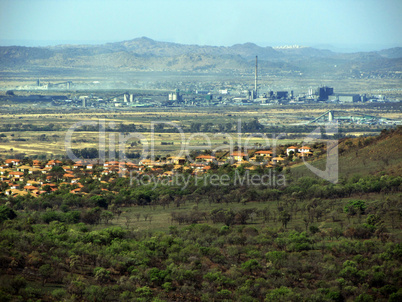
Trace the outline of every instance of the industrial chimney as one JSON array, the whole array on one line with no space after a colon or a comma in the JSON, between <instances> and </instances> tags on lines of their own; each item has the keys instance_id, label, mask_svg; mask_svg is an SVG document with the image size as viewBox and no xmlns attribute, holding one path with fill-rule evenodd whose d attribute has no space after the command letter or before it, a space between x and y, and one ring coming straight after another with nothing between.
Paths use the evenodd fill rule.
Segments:
<instances>
[{"instance_id":1,"label":"industrial chimney","mask_svg":"<svg viewBox=\"0 0 402 302\"><path fill-rule=\"evenodd\" d=\"M257 90L257 85L258 69L258 56L256 56L255 65L255 90L254 88L255 92L255 96L258 97Z\"/></svg>"}]
</instances>

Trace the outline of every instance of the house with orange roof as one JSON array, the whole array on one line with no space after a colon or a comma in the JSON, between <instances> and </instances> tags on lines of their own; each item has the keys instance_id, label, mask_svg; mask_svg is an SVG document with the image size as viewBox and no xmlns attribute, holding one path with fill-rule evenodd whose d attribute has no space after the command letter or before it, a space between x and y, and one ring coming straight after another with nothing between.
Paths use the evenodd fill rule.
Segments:
<instances>
[{"instance_id":1,"label":"house with orange roof","mask_svg":"<svg viewBox=\"0 0 402 302\"><path fill-rule=\"evenodd\" d=\"M299 148L298 151L298 152L302 153L303 152L311 152L311 148L307 146L303 146Z\"/></svg>"},{"instance_id":2,"label":"house with orange roof","mask_svg":"<svg viewBox=\"0 0 402 302\"><path fill-rule=\"evenodd\" d=\"M48 168L48 167L52 168L53 166L57 166L63 163L59 160L50 160L50 161L44 166Z\"/></svg>"},{"instance_id":3,"label":"house with orange roof","mask_svg":"<svg viewBox=\"0 0 402 302\"><path fill-rule=\"evenodd\" d=\"M21 160L17 159L7 159L6 158L5 163L7 166L11 166L12 165L17 166L21 164Z\"/></svg>"},{"instance_id":4,"label":"house with orange roof","mask_svg":"<svg viewBox=\"0 0 402 302\"><path fill-rule=\"evenodd\" d=\"M297 154L296 153L298 149L299 148L295 146L291 146L287 148L286 151L287 156L291 155L290 154L290 152L293 152L293 154Z\"/></svg>"},{"instance_id":5,"label":"house with orange roof","mask_svg":"<svg viewBox=\"0 0 402 302\"><path fill-rule=\"evenodd\" d=\"M36 168L40 168L41 164L42 163L38 160L33 160L33 167Z\"/></svg>"},{"instance_id":6,"label":"house with orange roof","mask_svg":"<svg viewBox=\"0 0 402 302\"><path fill-rule=\"evenodd\" d=\"M53 166L48 166L50 167L46 166L43 170L42 168L42 173L45 174L46 174L52 170Z\"/></svg>"},{"instance_id":7,"label":"house with orange roof","mask_svg":"<svg viewBox=\"0 0 402 302\"><path fill-rule=\"evenodd\" d=\"M21 185L16 183L12 183L9 185L11 189L20 189Z\"/></svg>"},{"instance_id":8,"label":"house with orange roof","mask_svg":"<svg viewBox=\"0 0 402 302\"><path fill-rule=\"evenodd\" d=\"M131 171L139 171L140 167L134 164L127 164L128 170Z\"/></svg>"},{"instance_id":9,"label":"house with orange roof","mask_svg":"<svg viewBox=\"0 0 402 302\"><path fill-rule=\"evenodd\" d=\"M147 167L151 168L155 166L157 166L160 164L156 162L149 159L144 159L140 161L139 164L144 166Z\"/></svg>"},{"instance_id":10,"label":"house with orange roof","mask_svg":"<svg viewBox=\"0 0 402 302\"><path fill-rule=\"evenodd\" d=\"M273 164L282 163L285 159L281 157L274 157L273 159L272 157L272 162Z\"/></svg>"},{"instance_id":11,"label":"house with orange roof","mask_svg":"<svg viewBox=\"0 0 402 302\"><path fill-rule=\"evenodd\" d=\"M172 171L164 171L166 172L162 172L164 173L159 176L161 176L170 177L174 175L174 172Z\"/></svg>"},{"instance_id":12,"label":"house with orange roof","mask_svg":"<svg viewBox=\"0 0 402 302\"><path fill-rule=\"evenodd\" d=\"M75 194L80 194L81 192L81 188L77 188L72 190L71 189L70 193Z\"/></svg>"},{"instance_id":13,"label":"house with orange roof","mask_svg":"<svg viewBox=\"0 0 402 302\"><path fill-rule=\"evenodd\" d=\"M110 170L112 169L108 169L101 172L103 173L100 174L104 175L108 175L114 173L115 171Z\"/></svg>"},{"instance_id":14,"label":"house with orange roof","mask_svg":"<svg viewBox=\"0 0 402 302\"><path fill-rule=\"evenodd\" d=\"M26 184L28 186L33 186L38 185L36 186L42 185L42 182L37 181L33 180L28 180Z\"/></svg>"},{"instance_id":15,"label":"house with orange roof","mask_svg":"<svg viewBox=\"0 0 402 302\"><path fill-rule=\"evenodd\" d=\"M63 176L64 179L66 180L75 178L75 176L74 175L69 173L65 173Z\"/></svg>"},{"instance_id":16,"label":"house with orange roof","mask_svg":"<svg viewBox=\"0 0 402 302\"><path fill-rule=\"evenodd\" d=\"M32 168L31 166L23 165L19 166L18 166L16 170L20 172L27 172L31 170Z\"/></svg>"},{"instance_id":17,"label":"house with orange roof","mask_svg":"<svg viewBox=\"0 0 402 302\"><path fill-rule=\"evenodd\" d=\"M0 175L3 175L7 174L13 170L9 169L6 169L0 168Z\"/></svg>"},{"instance_id":18,"label":"house with orange roof","mask_svg":"<svg viewBox=\"0 0 402 302\"><path fill-rule=\"evenodd\" d=\"M119 164L119 162L117 161L107 161L109 162L105 162L103 166L104 166L105 170L107 168L110 168L112 166L118 166Z\"/></svg>"},{"instance_id":19,"label":"house with orange roof","mask_svg":"<svg viewBox=\"0 0 402 302\"><path fill-rule=\"evenodd\" d=\"M35 167L31 168L28 172L30 174L32 174L36 172L41 172L42 170L40 168Z\"/></svg>"},{"instance_id":20,"label":"house with orange roof","mask_svg":"<svg viewBox=\"0 0 402 302\"><path fill-rule=\"evenodd\" d=\"M129 162L125 164L127 165L126 166L130 168L138 168L138 167L135 163Z\"/></svg>"},{"instance_id":21,"label":"house with orange roof","mask_svg":"<svg viewBox=\"0 0 402 302\"><path fill-rule=\"evenodd\" d=\"M28 186L24 186L24 190L28 191L26 192L30 191L31 192L35 190L38 190L38 188L34 186L30 186L26 185Z\"/></svg>"},{"instance_id":22,"label":"house with orange roof","mask_svg":"<svg viewBox=\"0 0 402 302\"><path fill-rule=\"evenodd\" d=\"M237 151L230 153L230 159L237 161L244 161L248 155L248 154L243 152Z\"/></svg>"},{"instance_id":23,"label":"house with orange roof","mask_svg":"<svg viewBox=\"0 0 402 302\"><path fill-rule=\"evenodd\" d=\"M211 169L211 166L205 166L204 165L203 170L206 172Z\"/></svg>"},{"instance_id":24,"label":"house with orange roof","mask_svg":"<svg viewBox=\"0 0 402 302\"><path fill-rule=\"evenodd\" d=\"M22 172L11 171L10 173L9 171L9 176L15 179L21 179L23 177L24 173Z\"/></svg>"},{"instance_id":25,"label":"house with orange roof","mask_svg":"<svg viewBox=\"0 0 402 302\"><path fill-rule=\"evenodd\" d=\"M73 169L83 169L84 168L83 164L79 163L75 163L73 166Z\"/></svg>"},{"instance_id":26,"label":"house with orange roof","mask_svg":"<svg viewBox=\"0 0 402 302\"><path fill-rule=\"evenodd\" d=\"M298 156L302 158L305 157L309 157L313 156L312 149L309 147L307 146L303 146L298 149L299 153Z\"/></svg>"}]
</instances>

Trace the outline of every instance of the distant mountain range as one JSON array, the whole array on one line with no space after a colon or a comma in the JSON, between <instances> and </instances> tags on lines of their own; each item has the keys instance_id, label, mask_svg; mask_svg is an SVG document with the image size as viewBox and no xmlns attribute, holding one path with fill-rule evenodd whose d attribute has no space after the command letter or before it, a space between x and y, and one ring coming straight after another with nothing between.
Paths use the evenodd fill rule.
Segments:
<instances>
[{"instance_id":1,"label":"distant mountain range","mask_svg":"<svg viewBox=\"0 0 402 302\"><path fill-rule=\"evenodd\" d=\"M252 43L238 44L228 47L189 45L155 41L149 38L143 37L127 41L97 45L61 45L49 47L30 47L14 46L0 47L0 72L44 72L53 73L74 72L74 70L101 72L109 71L118 72L136 71L197 72L224 73L254 73L254 58L258 55L260 72L273 73L285 73L289 75L313 75L326 74L343 76L352 74L379 73L390 76L396 72L402 71L402 47L372 52L340 53L308 47L288 47L283 48L261 47Z\"/></svg>"}]
</instances>

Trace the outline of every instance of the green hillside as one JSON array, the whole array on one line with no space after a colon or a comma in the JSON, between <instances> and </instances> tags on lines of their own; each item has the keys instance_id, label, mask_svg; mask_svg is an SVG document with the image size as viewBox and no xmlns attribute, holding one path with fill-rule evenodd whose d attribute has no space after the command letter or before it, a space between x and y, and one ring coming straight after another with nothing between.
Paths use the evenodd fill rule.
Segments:
<instances>
[{"instance_id":1,"label":"green hillside","mask_svg":"<svg viewBox=\"0 0 402 302\"><path fill-rule=\"evenodd\" d=\"M389 130L384 130L379 136L375 136L355 138L347 138L340 141L338 146L339 154L339 176L345 178L357 174L362 176L371 175L400 175L402 170L402 127ZM300 164L291 169L293 176L309 176L314 177L314 175L304 164ZM308 163L324 171L326 164L326 157L324 157Z\"/></svg>"},{"instance_id":2,"label":"green hillside","mask_svg":"<svg viewBox=\"0 0 402 302\"><path fill-rule=\"evenodd\" d=\"M146 302L175 301L273 301L321 301L325 302L346 301L402 301L401 187L401 128L381 132L381 136L356 139L345 139L340 142L340 167L342 180L337 185L315 178L299 176L308 174L305 165L285 170L289 180L286 186L272 185L200 185L194 181L185 188L179 185L174 186L130 185L128 179L105 176L103 183L84 176L79 180L86 192L82 195L72 194L70 185L52 193L33 198L30 194L16 197L0 196L0 301L142 301ZM243 168L236 169L229 166L210 168L211 175L232 175L237 172L247 173ZM324 164L325 158L313 162L318 166Z\"/></svg>"}]
</instances>

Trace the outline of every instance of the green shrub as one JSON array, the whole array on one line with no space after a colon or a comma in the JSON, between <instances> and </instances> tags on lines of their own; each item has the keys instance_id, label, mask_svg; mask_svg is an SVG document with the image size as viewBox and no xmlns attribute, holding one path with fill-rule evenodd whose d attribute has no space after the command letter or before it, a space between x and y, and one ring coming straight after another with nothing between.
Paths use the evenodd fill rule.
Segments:
<instances>
[{"instance_id":1,"label":"green shrub","mask_svg":"<svg viewBox=\"0 0 402 302\"><path fill-rule=\"evenodd\" d=\"M315 234L315 233L319 232L319 228L316 226L312 225L309 227L309 231L313 234Z\"/></svg>"},{"instance_id":2,"label":"green shrub","mask_svg":"<svg viewBox=\"0 0 402 302\"><path fill-rule=\"evenodd\" d=\"M270 290L268 292L265 299L266 302L287 302L298 301L302 301L302 300L300 295L293 292L293 290L287 287L283 286L280 286L282 287L276 289Z\"/></svg>"},{"instance_id":3,"label":"green shrub","mask_svg":"<svg viewBox=\"0 0 402 302\"><path fill-rule=\"evenodd\" d=\"M24 277L20 276L15 276L11 281L10 285L14 290L16 295L17 294L18 294L20 290L21 289L26 287L27 283L26 279Z\"/></svg>"},{"instance_id":4,"label":"green shrub","mask_svg":"<svg viewBox=\"0 0 402 302\"><path fill-rule=\"evenodd\" d=\"M59 288L61 289L56 289L52 291L52 295L56 300L61 301L62 301L64 297L65 297L67 293L65 289Z\"/></svg>"},{"instance_id":5,"label":"green shrub","mask_svg":"<svg viewBox=\"0 0 402 302\"><path fill-rule=\"evenodd\" d=\"M286 260L288 256L287 252L283 251L270 251L265 254L267 261L276 262L283 260Z\"/></svg>"},{"instance_id":6,"label":"green shrub","mask_svg":"<svg viewBox=\"0 0 402 302\"><path fill-rule=\"evenodd\" d=\"M345 301L345 300L341 293L337 291L329 291L326 295L327 298L331 300L329 301L337 302L341 302Z\"/></svg>"},{"instance_id":7,"label":"green shrub","mask_svg":"<svg viewBox=\"0 0 402 302\"><path fill-rule=\"evenodd\" d=\"M384 286L379 289L380 293L386 297L387 297L394 293L398 290L396 286L388 284Z\"/></svg>"},{"instance_id":8,"label":"green shrub","mask_svg":"<svg viewBox=\"0 0 402 302\"><path fill-rule=\"evenodd\" d=\"M5 205L1 205L3 206L0 206L0 223L6 220L11 220L16 218L17 216L17 215L14 211L14 210Z\"/></svg>"},{"instance_id":9,"label":"green shrub","mask_svg":"<svg viewBox=\"0 0 402 302\"><path fill-rule=\"evenodd\" d=\"M346 206L344 208L345 213L347 213L351 215L355 215L357 213L354 211L358 211L360 214L364 214L367 207L365 201L361 200L350 200Z\"/></svg>"},{"instance_id":10,"label":"green shrub","mask_svg":"<svg viewBox=\"0 0 402 302\"><path fill-rule=\"evenodd\" d=\"M141 297L151 297L153 294L152 290L147 286L142 286L144 287L137 288L135 291L136 295L137 294Z\"/></svg>"},{"instance_id":11,"label":"green shrub","mask_svg":"<svg viewBox=\"0 0 402 302\"><path fill-rule=\"evenodd\" d=\"M166 283L162 284L162 288L167 292L169 292L173 290L173 287L171 282L164 282Z\"/></svg>"},{"instance_id":12,"label":"green shrub","mask_svg":"<svg viewBox=\"0 0 402 302\"><path fill-rule=\"evenodd\" d=\"M365 293L361 294L353 301L358 302L374 302L374 300L372 296Z\"/></svg>"},{"instance_id":13,"label":"green shrub","mask_svg":"<svg viewBox=\"0 0 402 302\"><path fill-rule=\"evenodd\" d=\"M392 293L389 297L389 298L388 302L398 302L402 301L402 289L399 289L398 292Z\"/></svg>"},{"instance_id":14,"label":"green shrub","mask_svg":"<svg viewBox=\"0 0 402 302\"><path fill-rule=\"evenodd\" d=\"M219 297L224 298L225 298L229 297L232 293L231 291L226 289L223 289L221 290L217 293Z\"/></svg>"},{"instance_id":15,"label":"green shrub","mask_svg":"<svg viewBox=\"0 0 402 302\"><path fill-rule=\"evenodd\" d=\"M61 213L55 212L53 211L49 211L42 214L41 218L43 222L48 224L52 221L63 221Z\"/></svg>"},{"instance_id":16,"label":"green shrub","mask_svg":"<svg viewBox=\"0 0 402 302\"><path fill-rule=\"evenodd\" d=\"M242 264L241 265L242 268L247 271L251 271L250 272L261 268L261 267L258 261L254 259L249 259L251 260L248 260Z\"/></svg>"}]
</instances>

